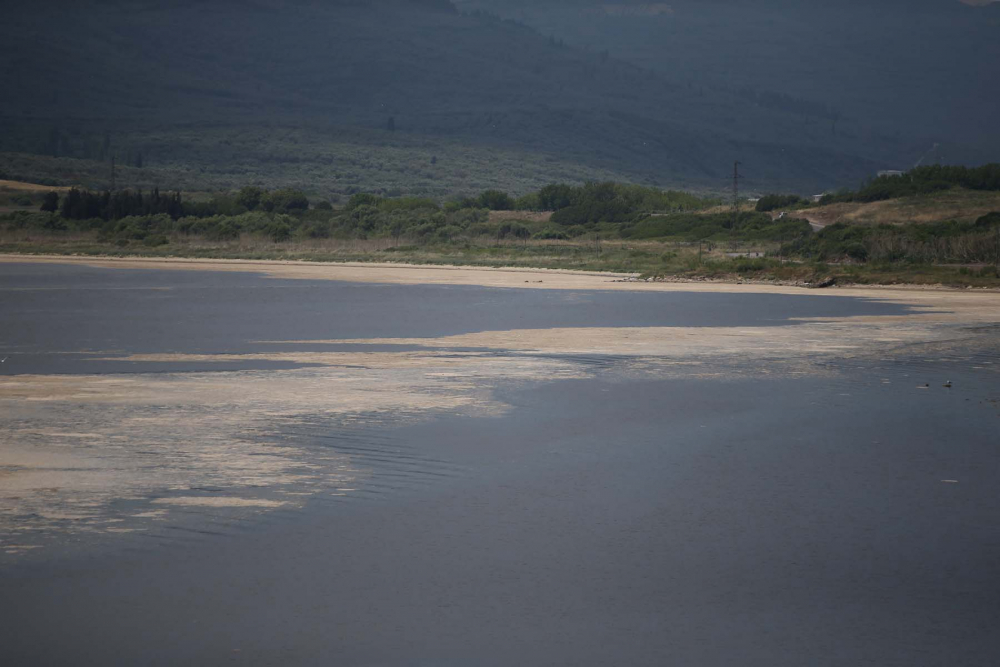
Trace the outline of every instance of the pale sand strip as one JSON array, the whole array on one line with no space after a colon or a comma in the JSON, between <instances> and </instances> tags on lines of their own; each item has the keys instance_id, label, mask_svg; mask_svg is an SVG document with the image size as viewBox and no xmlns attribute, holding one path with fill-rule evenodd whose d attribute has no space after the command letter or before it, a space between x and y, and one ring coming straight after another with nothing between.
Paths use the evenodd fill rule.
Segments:
<instances>
[{"instance_id":1,"label":"pale sand strip","mask_svg":"<svg viewBox=\"0 0 1000 667\"><path fill-rule=\"evenodd\" d=\"M0 263L73 264L100 268L215 271L258 273L281 279L328 280L351 282L406 285L459 285L503 288L653 292L737 293L859 297L903 304L930 311L948 311L948 315L941 314L940 321L963 322L1000 322L1000 291L979 289L952 289L929 286L857 286L810 290L795 286L753 283L709 282L651 282L628 280L634 275L549 269L410 265L387 263L335 263L292 261L195 259L181 258L119 258L48 256L0 254Z\"/></svg>"},{"instance_id":2,"label":"pale sand strip","mask_svg":"<svg viewBox=\"0 0 1000 667\"><path fill-rule=\"evenodd\" d=\"M514 267L501 268L439 265L414 265L397 263L331 262L226 259L118 257L0 254L0 263L73 264L102 268L216 271L261 273L275 278L340 281L391 284L436 284L541 289L582 289L624 291L745 292L776 294L832 294L898 300L901 294L912 295L928 294L971 295L993 294L1000 301L1000 291L980 289L972 290L952 289L934 286L854 286L804 292L802 287L790 285L698 281L684 282L652 282L624 280L636 274Z\"/></svg>"},{"instance_id":3,"label":"pale sand strip","mask_svg":"<svg viewBox=\"0 0 1000 667\"><path fill-rule=\"evenodd\" d=\"M293 261L201 259L193 258L129 258L0 254L0 263L73 264L100 268L248 272L284 279L327 280L364 283L411 285L460 285L528 289L591 290L643 292L739 293L855 297L908 305L918 312L923 322L950 323L1000 323L1000 290L952 289L929 286L857 286L810 290L795 286L753 283L709 282L651 282L626 280L635 276L625 274L511 267L499 269L482 267L408 265L391 263L336 263ZM892 318L846 318L842 322L879 322L885 324L912 321L913 314Z\"/></svg>"}]
</instances>

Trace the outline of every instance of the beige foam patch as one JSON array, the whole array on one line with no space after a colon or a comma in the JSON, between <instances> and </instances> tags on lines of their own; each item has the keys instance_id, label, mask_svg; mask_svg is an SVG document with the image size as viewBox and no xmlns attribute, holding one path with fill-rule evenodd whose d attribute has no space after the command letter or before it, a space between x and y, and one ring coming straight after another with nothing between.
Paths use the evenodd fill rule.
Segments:
<instances>
[{"instance_id":1,"label":"beige foam patch","mask_svg":"<svg viewBox=\"0 0 1000 667\"><path fill-rule=\"evenodd\" d=\"M798 374L817 372L816 360L869 355L916 343L958 344L974 335L967 327L1000 322L1000 293L854 288L808 293L873 298L913 306L914 314L888 317L822 318L781 327L635 328L602 327L491 331L444 337L289 342L416 345L422 349L407 352L277 351L248 355L136 355L129 359L146 362L268 360L319 366L289 370L216 373L0 377L0 535L36 530L131 531L142 526L109 524L112 503L120 499L147 500L167 490L180 495L158 501L156 510L130 512L130 522L168 521L172 507L271 508L295 506L318 492L348 494L361 487L370 472L357 467L349 455L331 454L324 458L291 440L271 441L258 437L276 422L318 415L344 423L393 419L420 419L441 412L499 416L508 408L491 391L498 381L540 382L583 377L600 372L573 361L571 355L610 355L628 359L625 376L727 378L749 364L756 372ZM258 262L87 259L79 263L120 268L159 268L263 272L274 277L413 284L466 284L498 287L683 292L806 293L798 288L753 285L628 283L610 275L552 271ZM210 498L185 493L198 486L220 490ZM455 347L483 349L494 352L455 352ZM66 258L31 260L66 263ZM255 488L250 500L240 491Z\"/></svg>"},{"instance_id":2,"label":"beige foam patch","mask_svg":"<svg viewBox=\"0 0 1000 667\"><path fill-rule=\"evenodd\" d=\"M301 503L317 492L337 488L352 488L369 475L347 455L306 448L292 439L262 439L277 420L293 427L300 416L321 416L331 422L358 423L380 419L415 420L441 411L485 415L501 414L506 408L492 397L489 384L497 379L579 378L580 371L567 362L535 359L507 360L481 355L461 355L446 358L429 352L420 355L336 354L322 367L280 371L247 371L227 373L142 374L111 376L17 376L0 378L0 428L10 435L0 450L0 530L50 529L110 532L103 522L113 501L125 498L142 500L163 491L205 487L220 490L220 496L239 498L239 489L254 488L283 498L256 505L263 509ZM135 520L166 518L133 511ZM216 499L214 507L237 507Z\"/></svg>"},{"instance_id":3,"label":"beige foam patch","mask_svg":"<svg viewBox=\"0 0 1000 667\"><path fill-rule=\"evenodd\" d=\"M151 504L191 507L222 507L233 508L237 507L244 508L266 508L271 509L286 506L287 502L276 501L263 499L253 499L234 497L174 497L153 500Z\"/></svg>"}]
</instances>

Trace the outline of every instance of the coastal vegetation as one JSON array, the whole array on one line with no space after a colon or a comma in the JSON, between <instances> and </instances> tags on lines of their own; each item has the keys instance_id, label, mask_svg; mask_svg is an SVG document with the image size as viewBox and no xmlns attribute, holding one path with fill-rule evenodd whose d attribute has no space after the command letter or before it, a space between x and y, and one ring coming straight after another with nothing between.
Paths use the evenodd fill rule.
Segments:
<instances>
[{"instance_id":1,"label":"coastal vegetation","mask_svg":"<svg viewBox=\"0 0 1000 667\"><path fill-rule=\"evenodd\" d=\"M846 190L833 194L827 194L820 199L820 204L830 204L840 202L873 202L904 197L925 195L958 187L979 191L1000 191L1000 163L991 163L980 167L950 166L934 165L916 168L906 173L880 176L866 183L857 191Z\"/></svg>"},{"instance_id":2,"label":"coastal vegetation","mask_svg":"<svg viewBox=\"0 0 1000 667\"><path fill-rule=\"evenodd\" d=\"M936 218L911 224L853 223L845 219L818 226L810 222L848 204L818 205L785 195L770 196L772 204L728 212L718 199L624 183L551 184L519 197L495 188L470 196L439 200L428 197L392 197L360 192L346 199L317 197L295 188L266 189L254 186L209 194L130 190L104 191L36 186L7 195L7 203L30 203L0 215L0 251L99 254L450 263L490 266L508 265L631 272L650 277L723 278L817 282L831 278L853 282L930 282L957 285L1000 285L1000 197L982 199L994 185L995 165L972 170L930 168L895 178L903 183L954 183L951 189L870 204L854 202L851 206L918 211L922 202L932 211L946 195L954 205ZM840 193L842 198L867 196L868 186L856 193ZM973 216L968 214L991 204L996 209ZM792 205L779 215L780 204Z\"/></svg>"}]
</instances>

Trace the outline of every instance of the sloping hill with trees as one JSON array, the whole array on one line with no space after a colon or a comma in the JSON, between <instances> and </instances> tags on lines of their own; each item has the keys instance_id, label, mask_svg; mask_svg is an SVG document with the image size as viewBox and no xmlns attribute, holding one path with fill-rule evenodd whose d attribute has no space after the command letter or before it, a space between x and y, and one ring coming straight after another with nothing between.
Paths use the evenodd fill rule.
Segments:
<instances>
[{"instance_id":1,"label":"sloping hill with trees","mask_svg":"<svg viewBox=\"0 0 1000 667\"><path fill-rule=\"evenodd\" d=\"M524 25L482 13L462 13L445 0L347 1L252 0L72 3L49 0L18 6L0 26L0 73L5 89L0 105L0 171L30 155L81 161L79 171L94 174L113 157L133 175L132 183L191 189L199 178L208 187L233 187L251 181L270 186L298 185L341 195L380 185L391 193L445 194L477 191L491 185L522 193L550 181L620 180L721 191L736 159L743 161L759 189L809 190L855 183L914 149L903 140L856 128L851 135L831 135L829 117L748 103L741 95L684 84L647 68L570 46ZM17 169L44 172L46 163L38 161Z\"/></svg>"}]
</instances>

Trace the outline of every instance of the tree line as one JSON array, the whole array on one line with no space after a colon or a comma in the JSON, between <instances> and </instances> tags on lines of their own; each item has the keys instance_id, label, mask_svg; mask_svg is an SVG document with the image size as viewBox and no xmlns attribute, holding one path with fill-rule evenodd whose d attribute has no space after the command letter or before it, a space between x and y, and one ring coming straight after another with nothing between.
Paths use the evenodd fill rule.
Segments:
<instances>
[{"instance_id":1,"label":"tree line","mask_svg":"<svg viewBox=\"0 0 1000 667\"><path fill-rule=\"evenodd\" d=\"M288 213L307 210L311 204L306 195L299 190L288 188L269 191L253 186L243 188L234 195L217 195L207 201L184 201L179 192L162 194L157 187L146 195L141 190L93 191L86 189L73 188L62 198L54 191L47 192L40 208L42 212L57 213L67 220L92 220L114 221L129 217L166 215L175 220L185 217L208 217L222 215L237 215L258 210L270 213Z\"/></svg>"},{"instance_id":2,"label":"tree line","mask_svg":"<svg viewBox=\"0 0 1000 667\"><path fill-rule=\"evenodd\" d=\"M715 202L684 193L608 182L579 185L553 184L519 198L495 189L443 202L419 197L389 198L367 193L356 194L337 210L327 201L310 201L303 191L290 188L271 190L252 186L191 201L178 193L144 192L140 190L101 191L73 188L63 196L50 191L41 207L45 215L35 220L20 216L16 226L38 226L55 231L66 229L98 232L106 241L160 243L173 236L201 236L213 240L235 239L244 234L262 235L279 242L295 236L302 238L408 238L418 242L447 242L457 238L489 237L497 239L567 239L600 229L602 233L617 235L619 227L630 225L653 213L676 213L704 208ZM531 217L493 220L488 211L554 211L550 223Z\"/></svg>"},{"instance_id":3,"label":"tree line","mask_svg":"<svg viewBox=\"0 0 1000 667\"><path fill-rule=\"evenodd\" d=\"M57 192L47 193L40 210L51 212L58 210L62 217L71 220L84 220L88 219L115 220L131 216L147 216L165 214L174 219L184 216L184 206L180 193L161 194L157 188L145 196L141 190L128 190L95 192L73 188L66 195L60 204Z\"/></svg>"},{"instance_id":4,"label":"tree line","mask_svg":"<svg viewBox=\"0 0 1000 667\"><path fill-rule=\"evenodd\" d=\"M977 167L930 165L916 168L906 173L880 176L865 183L857 191L845 190L825 195L819 200L819 205L847 202L867 203L905 197L929 194L957 187L981 191L1000 191L1000 163L991 163ZM759 212L767 212L811 203L795 194L768 194L757 201L755 208Z\"/></svg>"},{"instance_id":5,"label":"tree line","mask_svg":"<svg viewBox=\"0 0 1000 667\"><path fill-rule=\"evenodd\" d=\"M1000 191L1000 163L992 163L976 167L932 165L919 167L900 175L886 175L878 177L865 184L857 191L844 191L834 194L825 195L820 202L822 204L844 202L859 202L866 203L910 196L928 194L957 187L982 191Z\"/></svg>"},{"instance_id":6,"label":"tree line","mask_svg":"<svg viewBox=\"0 0 1000 667\"><path fill-rule=\"evenodd\" d=\"M514 198L499 190L488 190L473 198L463 198L459 203L464 207L504 211L553 211L553 223L569 226L606 222L630 222L645 214L657 212L680 212L700 209L710 205L712 201L682 192L660 190L652 187L608 182L592 182L577 186L562 184L549 184L537 191L518 198Z\"/></svg>"}]
</instances>

